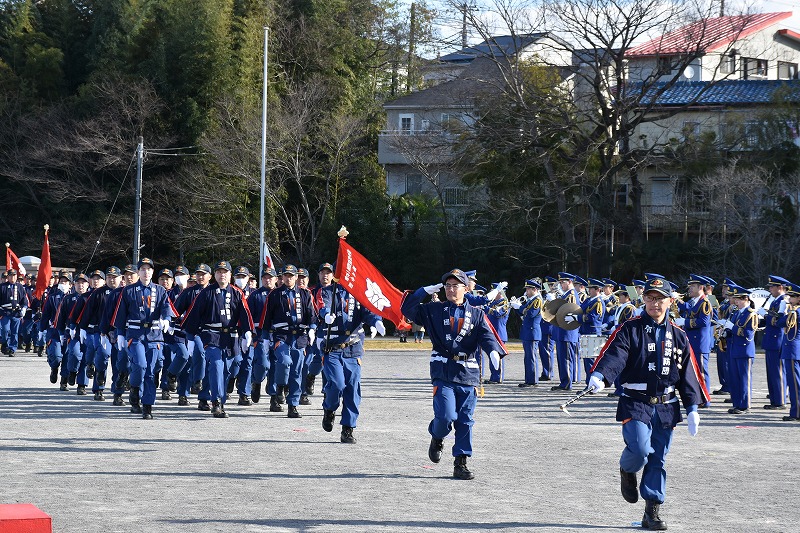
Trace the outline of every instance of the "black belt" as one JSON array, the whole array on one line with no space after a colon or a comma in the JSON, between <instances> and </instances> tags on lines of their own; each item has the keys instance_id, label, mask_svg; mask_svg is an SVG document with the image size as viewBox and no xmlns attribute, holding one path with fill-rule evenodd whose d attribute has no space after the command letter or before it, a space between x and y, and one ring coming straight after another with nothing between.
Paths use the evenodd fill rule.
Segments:
<instances>
[{"instance_id":1,"label":"black belt","mask_svg":"<svg viewBox=\"0 0 800 533\"><path fill-rule=\"evenodd\" d=\"M285 330L287 329L274 329L270 332L280 335L298 335L305 334L305 330L301 329Z\"/></svg>"},{"instance_id":2,"label":"black belt","mask_svg":"<svg viewBox=\"0 0 800 533\"><path fill-rule=\"evenodd\" d=\"M659 396L653 396L634 390L625 388L623 390L625 395L652 405L668 403L668 402L676 397L675 391Z\"/></svg>"},{"instance_id":3,"label":"black belt","mask_svg":"<svg viewBox=\"0 0 800 533\"><path fill-rule=\"evenodd\" d=\"M333 351L341 350L354 345L358 344L361 340L355 340L353 341L344 343L330 346L326 346L324 350L327 354Z\"/></svg>"},{"instance_id":4,"label":"black belt","mask_svg":"<svg viewBox=\"0 0 800 533\"><path fill-rule=\"evenodd\" d=\"M221 333L231 333L232 328L228 327L206 326L202 326L202 331L209 331Z\"/></svg>"},{"instance_id":5,"label":"black belt","mask_svg":"<svg viewBox=\"0 0 800 533\"><path fill-rule=\"evenodd\" d=\"M142 328L151 328L153 323L149 322L143 322L136 320L132 320L127 322L128 325L140 326L138 327Z\"/></svg>"}]
</instances>

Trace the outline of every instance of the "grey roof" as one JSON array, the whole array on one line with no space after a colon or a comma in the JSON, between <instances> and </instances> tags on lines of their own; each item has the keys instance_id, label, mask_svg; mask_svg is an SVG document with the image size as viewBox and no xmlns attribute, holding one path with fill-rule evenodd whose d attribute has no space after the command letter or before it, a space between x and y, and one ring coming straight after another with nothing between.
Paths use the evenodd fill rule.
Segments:
<instances>
[{"instance_id":1,"label":"grey roof","mask_svg":"<svg viewBox=\"0 0 800 533\"><path fill-rule=\"evenodd\" d=\"M531 44L540 39L548 35L546 31L538 33L526 34L510 36L501 36L492 38L477 45L463 48L459 51L440 57L440 61L447 62L465 63L471 61L480 56L497 57L511 57Z\"/></svg>"}]
</instances>

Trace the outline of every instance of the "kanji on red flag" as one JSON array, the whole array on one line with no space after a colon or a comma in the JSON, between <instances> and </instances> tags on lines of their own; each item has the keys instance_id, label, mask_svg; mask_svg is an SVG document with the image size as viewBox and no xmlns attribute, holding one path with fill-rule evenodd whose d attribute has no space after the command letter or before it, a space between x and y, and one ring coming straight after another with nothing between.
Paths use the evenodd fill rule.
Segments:
<instances>
[{"instance_id":1,"label":"kanji on red flag","mask_svg":"<svg viewBox=\"0 0 800 533\"><path fill-rule=\"evenodd\" d=\"M403 297L403 292L394 287L364 256L359 253L342 238L340 237L335 276L341 285L360 303L369 310L381 317L390 320L396 325L402 323L403 317L400 309Z\"/></svg>"},{"instance_id":2,"label":"kanji on red flag","mask_svg":"<svg viewBox=\"0 0 800 533\"><path fill-rule=\"evenodd\" d=\"M36 298L41 299L44 292L48 286L52 274L52 270L49 246L49 241L48 232L49 228L46 224L45 229L44 241L41 256L41 260L37 276L37 280L34 295Z\"/></svg>"},{"instance_id":3,"label":"kanji on red flag","mask_svg":"<svg viewBox=\"0 0 800 533\"><path fill-rule=\"evenodd\" d=\"M11 249L9 243L5 243L7 252L6 263L6 270L10 270L12 269L16 270L20 277L26 275L26 270L21 264L17 256Z\"/></svg>"}]
</instances>

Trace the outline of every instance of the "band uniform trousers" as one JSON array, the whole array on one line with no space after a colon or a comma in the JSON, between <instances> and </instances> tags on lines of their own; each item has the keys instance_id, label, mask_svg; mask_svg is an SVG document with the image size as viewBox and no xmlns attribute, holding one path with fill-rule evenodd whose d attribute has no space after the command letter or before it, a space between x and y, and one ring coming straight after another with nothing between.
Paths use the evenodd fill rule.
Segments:
<instances>
[{"instance_id":1,"label":"band uniform trousers","mask_svg":"<svg viewBox=\"0 0 800 533\"><path fill-rule=\"evenodd\" d=\"M538 354L540 353L539 341L522 341L524 356L523 362L524 366L524 382L527 384L538 384L540 375L539 368Z\"/></svg>"},{"instance_id":2,"label":"band uniform trousers","mask_svg":"<svg viewBox=\"0 0 800 533\"><path fill-rule=\"evenodd\" d=\"M786 393L787 381L783 362L781 358L781 349L776 350L765 350L765 360L768 390L770 403L775 406L784 405L786 400Z\"/></svg>"}]
</instances>

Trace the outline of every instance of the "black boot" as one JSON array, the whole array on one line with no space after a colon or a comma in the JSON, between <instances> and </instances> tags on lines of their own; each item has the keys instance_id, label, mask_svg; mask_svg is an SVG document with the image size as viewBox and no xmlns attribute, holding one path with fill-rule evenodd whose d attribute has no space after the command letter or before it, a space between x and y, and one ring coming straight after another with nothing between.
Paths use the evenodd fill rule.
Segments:
<instances>
[{"instance_id":1,"label":"black boot","mask_svg":"<svg viewBox=\"0 0 800 533\"><path fill-rule=\"evenodd\" d=\"M342 426L342 430L340 439L342 443L352 444L356 444L356 440L353 434L354 428L349 426Z\"/></svg>"},{"instance_id":2,"label":"black boot","mask_svg":"<svg viewBox=\"0 0 800 533\"><path fill-rule=\"evenodd\" d=\"M305 394L301 394L299 402L300 405L311 405L311 403L307 395Z\"/></svg>"},{"instance_id":3,"label":"black boot","mask_svg":"<svg viewBox=\"0 0 800 533\"><path fill-rule=\"evenodd\" d=\"M125 390L129 390L129 374L126 372L121 372L118 377L118 388L121 389Z\"/></svg>"},{"instance_id":4,"label":"black boot","mask_svg":"<svg viewBox=\"0 0 800 533\"><path fill-rule=\"evenodd\" d=\"M171 400L171 395L169 390L168 389L164 389L163 391L162 389L161 399L166 401Z\"/></svg>"},{"instance_id":5,"label":"black boot","mask_svg":"<svg viewBox=\"0 0 800 533\"><path fill-rule=\"evenodd\" d=\"M25 351L29 353L33 352L32 351L32 342L31 344L30 342L26 344L26 348Z\"/></svg>"},{"instance_id":6,"label":"black boot","mask_svg":"<svg viewBox=\"0 0 800 533\"><path fill-rule=\"evenodd\" d=\"M143 405L143 409L142 418L148 420L152 419L153 418L152 413L152 405Z\"/></svg>"},{"instance_id":7,"label":"black boot","mask_svg":"<svg viewBox=\"0 0 800 533\"><path fill-rule=\"evenodd\" d=\"M181 406L190 406L189 401L187 396L179 396L178 405Z\"/></svg>"},{"instance_id":8,"label":"black boot","mask_svg":"<svg viewBox=\"0 0 800 533\"><path fill-rule=\"evenodd\" d=\"M78 385L76 393L78 395L86 395L86 387L83 385Z\"/></svg>"},{"instance_id":9,"label":"black boot","mask_svg":"<svg viewBox=\"0 0 800 533\"><path fill-rule=\"evenodd\" d=\"M87 378L89 379L93 379L95 375L96 370L94 364L88 364L86 370Z\"/></svg>"},{"instance_id":10,"label":"black boot","mask_svg":"<svg viewBox=\"0 0 800 533\"><path fill-rule=\"evenodd\" d=\"M274 396L270 396L270 411L273 412L281 412L283 411L283 407L281 405L278 401L277 396L273 395Z\"/></svg>"},{"instance_id":11,"label":"black boot","mask_svg":"<svg viewBox=\"0 0 800 533\"><path fill-rule=\"evenodd\" d=\"M312 375L308 375L306 378L305 387L305 394L309 396L313 395L314 393L315 382L316 376Z\"/></svg>"},{"instance_id":12,"label":"black boot","mask_svg":"<svg viewBox=\"0 0 800 533\"><path fill-rule=\"evenodd\" d=\"M253 403L249 396L245 394L240 394L239 396L238 405L247 406L251 406L254 404Z\"/></svg>"},{"instance_id":13,"label":"black boot","mask_svg":"<svg viewBox=\"0 0 800 533\"><path fill-rule=\"evenodd\" d=\"M211 412L214 418L228 418L228 414L225 411L220 401L212 401L212 408Z\"/></svg>"},{"instance_id":14,"label":"black boot","mask_svg":"<svg viewBox=\"0 0 800 533\"><path fill-rule=\"evenodd\" d=\"M228 394L232 394L235 387L235 377L233 377L228 379L226 390Z\"/></svg>"},{"instance_id":15,"label":"black boot","mask_svg":"<svg viewBox=\"0 0 800 533\"><path fill-rule=\"evenodd\" d=\"M104 401L105 399L102 391L98 391L94 393L94 400L97 401Z\"/></svg>"},{"instance_id":16,"label":"black boot","mask_svg":"<svg viewBox=\"0 0 800 533\"><path fill-rule=\"evenodd\" d=\"M288 395L288 386L283 386L279 385L276 387L277 391L276 398L279 404L284 404Z\"/></svg>"},{"instance_id":17,"label":"black boot","mask_svg":"<svg viewBox=\"0 0 800 533\"><path fill-rule=\"evenodd\" d=\"M112 404L115 406L124 406L125 404L121 394L115 394L113 398L113 400Z\"/></svg>"},{"instance_id":18,"label":"black boot","mask_svg":"<svg viewBox=\"0 0 800 533\"><path fill-rule=\"evenodd\" d=\"M252 392L251 399L253 403L257 403L260 401L261 393L262 382L252 382Z\"/></svg>"},{"instance_id":19,"label":"black boot","mask_svg":"<svg viewBox=\"0 0 800 533\"><path fill-rule=\"evenodd\" d=\"M99 386L104 387L106 383L106 374L104 373L99 373L95 375L97 376L96 381L98 385Z\"/></svg>"},{"instance_id":20,"label":"black boot","mask_svg":"<svg viewBox=\"0 0 800 533\"><path fill-rule=\"evenodd\" d=\"M335 420L335 411L325 409L322 421L322 428L327 432L331 432L333 428L333 424Z\"/></svg>"},{"instance_id":21,"label":"black boot","mask_svg":"<svg viewBox=\"0 0 800 533\"><path fill-rule=\"evenodd\" d=\"M39 357L43 357L44 347L42 346L38 346L36 350L37 356Z\"/></svg>"},{"instance_id":22,"label":"black boot","mask_svg":"<svg viewBox=\"0 0 800 533\"><path fill-rule=\"evenodd\" d=\"M77 372L69 372L68 377L68 383L70 386L75 385L77 376Z\"/></svg>"},{"instance_id":23,"label":"black boot","mask_svg":"<svg viewBox=\"0 0 800 533\"><path fill-rule=\"evenodd\" d=\"M302 416L298 411L297 406L288 405L288 409L287 416L289 418L301 418Z\"/></svg>"},{"instance_id":24,"label":"black boot","mask_svg":"<svg viewBox=\"0 0 800 533\"><path fill-rule=\"evenodd\" d=\"M176 392L177 390L177 376L168 372L167 374L168 384L168 388L170 392Z\"/></svg>"},{"instance_id":25,"label":"black boot","mask_svg":"<svg viewBox=\"0 0 800 533\"><path fill-rule=\"evenodd\" d=\"M636 473L629 473L620 468L621 484L621 492L625 500L630 503L636 503L638 500L638 485Z\"/></svg>"},{"instance_id":26,"label":"black boot","mask_svg":"<svg viewBox=\"0 0 800 533\"><path fill-rule=\"evenodd\" d=\"M470 480L474 478L474 474L468 469L467 464L467 456L463 455L455 457L454 464L454 470L453 477L457 479Z\"/></svg>"},{"instance_id":27,"label":"black boot","mask_svg":"<svg viewBox=\"0 0 800 533\"><path fill-rule=\"evenodd\" d=\"M653 530L667 530L667 525L659 516L659 511L660 503L652 500L646 500L646 506L642 521L642 528Z\"/></svg>"},{"instance_id":28,"label":"black boot","mask_svg":"<svg viewBox=\"0 0 800 533\"><path fill-rule=\"evenodd\" d=\"M199 380L193 383L190 389L190 393L195 395L199 393L202 389L202 382L203 381Z\"/></svg>"},{"instance_id":29,"label":"black boot","mask_svg":"<svg viewBox=\"0 0 800 533\"><path fill-rule=\"evenodd\" d=\"M131 387L129 398L130 406L130 412L136 414L142 414L142 408L140 403L139 388L135 387Z\"/></svg>"},{"instance_id":30,"label":"black boot","mask_svg":"<svg viewBox=\"0 0 800 533\"><path fill-rule=\"evenodd\" d=\"M56 368L51 368L50 381L53 384L57 383L58 381L59 367L54 367Z\"/></svg>"},{"instance_id":31,"label":"black boot","mask_svg":"<svg viewBox=\"0 0 800 533\"><path fill-rule=\"evenodd\" d=\"M68 377L62 376L60 382L60 390L63 391L67 391L68 389L67 382L67 378Z\"/></svg>"},{"instance_id":32,"label":"black boot","mask_svg":"<svg viewBox=\"0 0 800 533\"><path fill-rule=\"evenodd\" d=\"M432 437L428 450L429 458L433 463L438 463L440 462L443 449L443 440Z\"/></svg>"},{"instance_id":33,"label":"black boot","mask_svg":"<svg viewBox=\"0 0 800 533\"><path fill-rule=\"evenodd\" d=\"M203 411L211 411L211 407L208 402L207 400L201 399L198 403L198 410Z\"/></svg>"}]
</instances>

